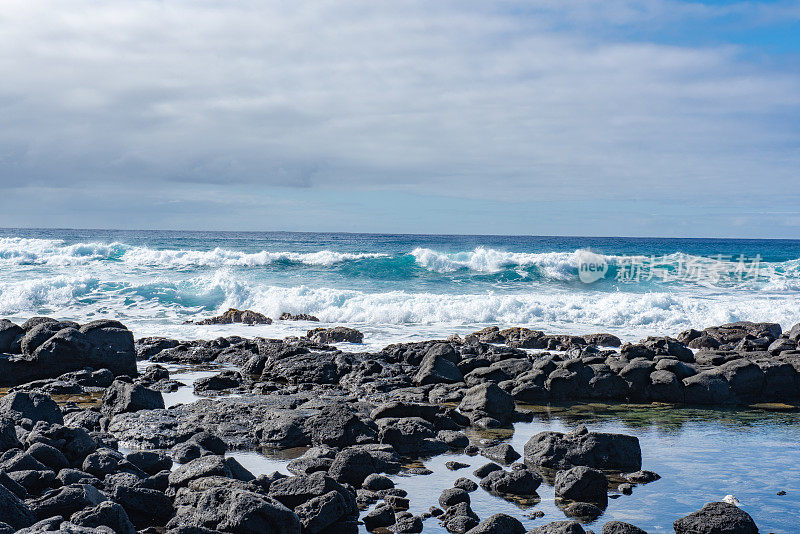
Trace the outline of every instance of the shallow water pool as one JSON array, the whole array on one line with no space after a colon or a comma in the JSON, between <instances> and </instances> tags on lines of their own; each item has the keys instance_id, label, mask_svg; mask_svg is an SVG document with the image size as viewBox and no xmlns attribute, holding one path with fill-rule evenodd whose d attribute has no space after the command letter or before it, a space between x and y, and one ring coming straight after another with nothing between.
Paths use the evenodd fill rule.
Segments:
<instances>
[{"instance_id":1,"label":"shallow water pool","mask_svg":"<svg viewBox=\"0 0 800 534\"><path fill-rule=\"evenodd\" d=\"M591 430L632 434L640 439L644 468L659 473L662 478L650 484L635 486L632 495L609 499L609 504L603 515L593 522L585 523L586 528L600 533L605 522L616 520L632 523L650 533L673 532L672 522L712 501L721 500L728 494L738 497L743 509L753 516L762 533L796 533L800 527L800 413L759 410L721 410L678 408L669 406L584 404L565 407L527 407L537 412L533 422L516 424L513 430L468 433L473 443L479 444L481 440L506 439L520 454L530 436L544 430L567 431L583 423ZM461 454L446 454L422 461L434 473L430 475L391 475L397 486L408 491L412 513L421 514L437 503L441 492L462 476L478 481L471 471L490 461L482 456L471 457ZM500 511L517 517L528 528L567 518L555 503L553 486L544 482L538 491L539 502L513 503L479 489L470 494L473 509L482 519ZM287 458L265 457L257 453L234 453L245 466L258 474L276 470L286 473ZM447 532L434 517L425 521L425 532ZM457 460L471 466L451 472L444 466L448 460ZM536 511L545 512L543 517L534 519L527 516ZM787 495L777 496L782 489Z\"/></svg>"}]
</instances>

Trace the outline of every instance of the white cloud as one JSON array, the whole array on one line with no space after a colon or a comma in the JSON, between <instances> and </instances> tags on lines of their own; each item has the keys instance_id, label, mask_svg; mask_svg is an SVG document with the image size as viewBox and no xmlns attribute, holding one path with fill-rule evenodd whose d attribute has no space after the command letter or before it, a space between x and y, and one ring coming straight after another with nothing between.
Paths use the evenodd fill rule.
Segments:
<instances>
[{"instance_id":1,"label":"white cloud","mask_svg":"<svg viewBox=\"0 0 800 534\"><path fill-rule=\"evenodd\" d=\"M781 17L798 17L796 4L778 3L768 7L755 3L715 6L666 1L548 2L532 10L528 3L331 1L325 2L210 2L182 1L6 0L0 12L0 182L7 186L90 187L95 183L147 184L156 190L167 182L403 189L433 194L523 200L718 197L732 201L746 195L759 203L777 191L792 192L799 166L800 74L786 66L753 64L738 46L698 47L667 45L627 36L630 27L736 15L766 24Z\"/></svg>"}]
</instances>

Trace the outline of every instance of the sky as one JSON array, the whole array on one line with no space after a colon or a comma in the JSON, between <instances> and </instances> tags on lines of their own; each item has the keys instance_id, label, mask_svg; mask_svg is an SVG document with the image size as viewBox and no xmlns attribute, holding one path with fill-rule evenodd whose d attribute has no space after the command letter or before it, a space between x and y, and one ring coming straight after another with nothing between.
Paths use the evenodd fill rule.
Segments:
<instances>
[{"instance_id":1,"label":"sky","mask_svg":"<svg viewBox=\"0 0 800 534\"><path fill-rule=\"evenodd\" d=\"M224 1L198 0L2 0L0 18L0 227L341 231L364 232L702 237L800 238L800 1L550 0L533 1L409 0Z\"/></svg>"}]
</instances>

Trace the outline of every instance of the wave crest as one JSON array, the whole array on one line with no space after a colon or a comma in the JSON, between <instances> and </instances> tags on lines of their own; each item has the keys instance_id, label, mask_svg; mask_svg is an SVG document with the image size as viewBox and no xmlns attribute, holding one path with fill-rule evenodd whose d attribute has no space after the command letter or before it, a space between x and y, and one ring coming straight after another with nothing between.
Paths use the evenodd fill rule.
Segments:
<instances>
[{"instance_id":1,"label":"wave crest","mask_svg":"<svg viewBox=\"0 0 800 534\"><path fill-rule=\"evenodd\" d=\"M23 265L47 265L58 266L83 265L99 261L118 261L131 266L151 266L169 268L241 266L264 266L279 262L286 262L328 267L342 262L365 259L387 257L384 253L347 253L323 250L313 252L263 251L251 253L217 247L211 250L171 249L155 249L115 242L109 244L96 242L79 243L68 245L63 240L34 239L11 237L13 238L0 238L0 264Z\"/></svg>"}]
</instances>

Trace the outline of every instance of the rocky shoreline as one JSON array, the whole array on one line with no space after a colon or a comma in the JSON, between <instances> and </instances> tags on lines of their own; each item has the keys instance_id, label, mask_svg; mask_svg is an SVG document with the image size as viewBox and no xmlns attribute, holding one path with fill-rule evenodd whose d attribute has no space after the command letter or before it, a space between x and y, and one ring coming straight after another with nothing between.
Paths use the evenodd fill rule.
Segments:
<instances>
[{"instance_id":1,"label":"rocky shoreline","mask_svg":"<svg viewBox=\"0 0 800 534\"><path fill-rule=\"evenodd\" d=\"M800 324L785 332L775 323L738 323L624 344L613 335L559 336L523 328L489 328L461 338L391 345L378 352L342 352L334 343L361 343L363 334L347 327L316 328L299 338L274 339L230 337L188 342L163 338L137 339L121 322L106 320L83 324L35 317L21 325L0 320L0 385L8 389L0 403L0 532L54 532L283 533L420 532L433 521L451 533L526 533L519 519L502 513L480 518L470 507L470 493L483 490L506 499L529 499L542 483L554 486L559 506L571 520L551 522L528 532L580 534L587 531L581 524L602 514L611 492L622 499L633 487L659 478L644 467L637 437L595 432L581 426L569 433L543 432L532 437L520 452L504 442L472 444L465 429L501 429L533 417L524 404L579 400L714 405L798 402L800 395ZM413 461L453 451L486 457L486 465L457 480L424 515L408 513L410 496L385 474L426 474ZM676 533L758 532L751 516L731 503L713 502L674 523ZM225 452L297 449L306 449L287 465L292 475L254 475ZM223 366L220 372L195 381L193 390L206 398L190 404L166 407L162 394L182 387L164 365ZM603 526L603 534L644 532L632 525L612 521Z\"/></svg>"}]
</instances>

